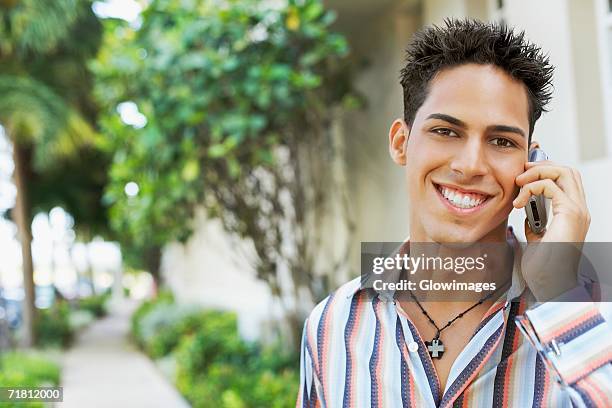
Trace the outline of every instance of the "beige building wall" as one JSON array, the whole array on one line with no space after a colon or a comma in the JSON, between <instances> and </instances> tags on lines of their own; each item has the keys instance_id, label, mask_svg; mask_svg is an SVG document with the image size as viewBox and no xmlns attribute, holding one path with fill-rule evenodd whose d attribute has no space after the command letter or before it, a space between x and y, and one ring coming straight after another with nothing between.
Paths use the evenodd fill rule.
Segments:
<instances>
[{"instance_id":1,"label":"beige building wall","mask_svg":"<svg viewBox=\"0 0 612 408\"><path fill-rule=\"evenodd\" d=\"M253 270L245 260L251 248L243 242L239 249L235 241L231 240L217 220L208 220L201 212L196 219L197 227L194 234L185 245L177 243L167 246L163 254L161 268L164 280L180 302L198 304L206 307L237 312L240 333L246 338L253 339L267 334L272 321L279 316L279 310L273 301L268 287L256 278Z\"/></svg>"}]
</instances>

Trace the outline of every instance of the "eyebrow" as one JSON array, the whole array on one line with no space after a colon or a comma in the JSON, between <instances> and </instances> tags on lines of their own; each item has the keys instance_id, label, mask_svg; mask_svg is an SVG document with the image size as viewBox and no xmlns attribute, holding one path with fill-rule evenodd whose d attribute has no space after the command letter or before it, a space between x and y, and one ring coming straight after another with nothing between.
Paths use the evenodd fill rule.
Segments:
<instances>
[{"instance_id":1,"label":"eyebrow","mask_svg":"<svg viewBox=\"0 0 612 408\"><path fill-rule=\"evenodd\" d=\"M437 119L442 120L463 128L467 128L467 124L459 119L449 115L440 113L434 113L429 115L426 119Z\"/></svg>"},{"instance_id":2,"label":"eyebrow","mask_svg":"<svg viewBox=\"0 0 612 408\"><path fill-rule=\"evenodd\" d=\"M442 120L462 128L467 128L468 127L466 123L459 119L449 115L440 113L434 113L429 115L426 119L437 119ZM500 132L515 133L525 138L525 132L521 129L517 127L505 125L491 125L486 128L487 131L495 131Z\"/></svg>"},{"instance_id":3,"label":"eyebrow","mask_svg":"<svg viewBox=\"0 0 612 408\"><path fill-rule=\"evenodd\" d=\"M525 138L525 133L519 128L511 126L503 125L492 125L487 127L487 130L491 131L504 132L514 133L518 134L524 138Z\"/></svg>"}]
</instances>

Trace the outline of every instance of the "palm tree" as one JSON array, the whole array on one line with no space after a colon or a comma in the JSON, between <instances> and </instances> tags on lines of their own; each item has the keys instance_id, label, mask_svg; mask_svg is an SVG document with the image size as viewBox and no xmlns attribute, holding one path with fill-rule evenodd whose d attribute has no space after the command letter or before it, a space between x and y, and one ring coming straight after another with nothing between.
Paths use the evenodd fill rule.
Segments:
<instances>
[{"instance_id":1,"label":"palm tree","mask_svg":"<svg viewBox=\"0 0 612 408\"><path fill-rule=\"evenodd\" d=\"M36 316L31 245L31 227L32 215L29 189L34 171L52 167L56 161L77 153L79 146L93 142L96 136L90 123L94 110L86 95L91 87L85 62L97 48L101 30L88 1L80 0L58 0L50 1L28 0L0 0L0 96L0 123L13 146L14 180L17 191L16 203L11 215L16 224L22 249L23 281L25 296L23 319L25 328L23 342L25 346L33 345L36 339L34 327Z\"/></svg>"}]
</instances>

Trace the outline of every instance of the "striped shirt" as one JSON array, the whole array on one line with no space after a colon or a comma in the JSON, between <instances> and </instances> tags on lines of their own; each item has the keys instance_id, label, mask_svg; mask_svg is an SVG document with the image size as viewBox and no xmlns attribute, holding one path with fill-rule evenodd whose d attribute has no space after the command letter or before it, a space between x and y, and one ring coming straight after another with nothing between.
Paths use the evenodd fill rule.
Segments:
<instances>
[{"instance_id":1,"label":"striped shirt","mask_svg":"<svg viewBox=\"0 0 612 408\"><path fill-rule=\"evenodd\" d=\"M612 323L610 319L610 303L580 302L548 302L537 305L520 274L520 257L515 257L511 288L493 304L483 317L473 336L454 362L443 393L432 361L423 340L409 317L390 293L361 289L361 279L357 278L343 285L316 306L305 322L302 338L300 383L296 407L507 407L612 407Z\"/></svg>"}]
</instances>

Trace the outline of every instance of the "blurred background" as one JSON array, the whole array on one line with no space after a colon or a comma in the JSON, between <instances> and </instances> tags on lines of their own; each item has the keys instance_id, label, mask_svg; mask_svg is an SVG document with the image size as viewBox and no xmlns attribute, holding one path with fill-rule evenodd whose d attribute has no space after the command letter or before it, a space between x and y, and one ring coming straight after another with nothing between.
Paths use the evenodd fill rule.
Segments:
<instances>
[{"instance_id":1,"label":"blurred background","mask_svg":"<svg viewBox=\"0 0 612 408\"><path fill-rule=\"evenodd\" d=\"M402 241L409 232L402 171L389 160L386 141L389 125L403 110L399 73L410 36L423 25L441 23L446 16L508 22L545 50L555 68L553 103L536 125L534 137L553 160L580 169L592 218L588 241L611 241L612 219L606 211L612 199L609 178L612 173L612 0L263 0L54 0L0 0L0 339L0 386L63 385L65 405L280 407L295 404L299 342L305 317L314 305L341 284L358 275L360 241ZM516 231L522 231L523 213L515 210L510 217Z\"/></svg>"}]
</instances>

